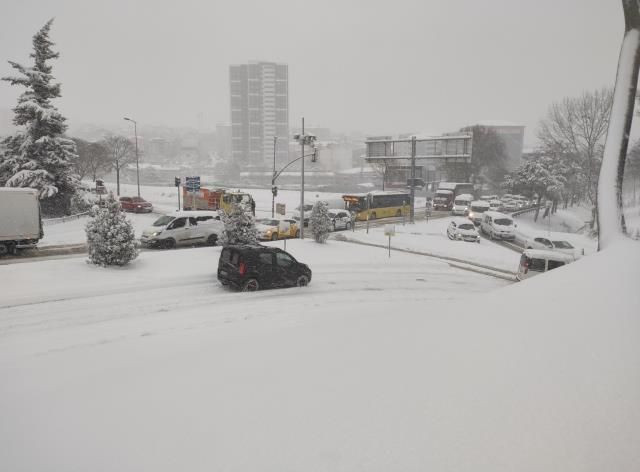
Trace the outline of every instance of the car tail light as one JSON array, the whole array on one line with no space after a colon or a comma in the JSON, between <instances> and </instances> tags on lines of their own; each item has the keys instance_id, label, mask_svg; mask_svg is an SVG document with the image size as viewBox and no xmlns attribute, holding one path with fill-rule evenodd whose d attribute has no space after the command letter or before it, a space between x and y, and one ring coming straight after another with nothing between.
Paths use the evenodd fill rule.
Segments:
<instances>
[{"instance_id":1,"label":"car tail light","mask_svg":"<svg viewBox=\"0 0 640 472\"><path fill-rule=\"evenodd\" d=\"M246 272L246 266L244 262L240 262L239 267L239 273L240 275L244 275Z\"/></svg>"}]
</instances>

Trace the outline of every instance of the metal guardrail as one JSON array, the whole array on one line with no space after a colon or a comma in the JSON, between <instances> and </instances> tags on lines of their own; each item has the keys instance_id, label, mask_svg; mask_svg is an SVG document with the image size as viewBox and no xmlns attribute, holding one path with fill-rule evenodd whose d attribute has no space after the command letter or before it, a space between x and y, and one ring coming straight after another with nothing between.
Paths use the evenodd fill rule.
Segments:
<instances>
[{"instance_id":1,"label":"metal guardrail","mask_svg":"<svg viewBox=\"0 0 640 472\"><path fill-rule=\"evenodd\" d=\"M535 206L533 207L527 208L522 210L518 210L514 212L511 213L511 214L514 218L519 216L525 214L535 211L539 208L539 209L543 209L545 208L541 206L539 207Z\"/></svg>"},{"instance_id":2,"label":"metal guardrail","mask_svg":"<svg viewBox=\"0 0 640 472\"><path fill-rule=\"evenodd\" d=\"M72 215L56 218L50 218L42 220L43 225L48 226L66 222L78 219L89 214L91 212L87 211L78 214Z\"/></svg>"}]
</instances>

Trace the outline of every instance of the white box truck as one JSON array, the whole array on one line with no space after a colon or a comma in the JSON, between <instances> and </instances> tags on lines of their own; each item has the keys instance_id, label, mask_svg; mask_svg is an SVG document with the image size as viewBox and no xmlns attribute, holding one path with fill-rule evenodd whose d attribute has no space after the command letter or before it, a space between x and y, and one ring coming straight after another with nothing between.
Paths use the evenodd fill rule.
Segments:
<instances>
[{"instance_id":1,"label":"white box truck","mask_svg":"<svg viewBox=\"0 0 640 472\"><path fill-rule=\"evenodd\" d=\"M37 243L43 236L42 222L37 190L29 188L0 188L0 256L9 253L15 253L16 249L30 248L35 247Z\"/></svg>"}]
</instances>

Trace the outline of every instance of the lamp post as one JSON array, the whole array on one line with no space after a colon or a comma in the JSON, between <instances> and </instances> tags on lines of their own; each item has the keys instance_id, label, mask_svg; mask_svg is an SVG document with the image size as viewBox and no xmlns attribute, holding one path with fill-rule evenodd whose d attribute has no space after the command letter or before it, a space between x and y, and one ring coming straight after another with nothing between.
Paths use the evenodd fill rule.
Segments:
<instances>
[{"instance_id":1,"label":"lamp post","mask_svg":"<svg viewBox=\"0 0 640 472\"><path fill-rule=\"evenodd\" d=\"M131 118L125 117L124 116L124 120L131 121L134 125L135 143L136 165L137 187L138 198L139 196L140 198L140 192L139 169L138 147L137 134L137 122Z\"/></svg>"},{"instance_id":2,"label":"lamp post","mask_svg":"<svg viewBox=\"0 0 640 472\"><path fill-rule=\"evenodd\" d=\"M302 119L302 125L301 134L294 135L294 139L298 141L301 146L301 157L295 160L301 160L301 185L300 208L300 239L304 239L304 194L305 176L304 157L306 157L304 153L305 145L311 145L314 149L313 157L312 161L314 162L317 157L317 149L315 144L316 136L312 135L306 135L304 131L304 116Z\"/></svg>"},{"instance_id":3,"label":"lamp post","mask_svg":"<svg viewBox=\"0 0 640 472\"><path fill-rule=\"evenodd\" d=\"M274 218L275 214L274 212L275 200L276 193L277 191L275 187L276 169L276 150L277 136L274 136L273 141L273 162L272 185L272 218Z\"/></svg>"}]
</instances>

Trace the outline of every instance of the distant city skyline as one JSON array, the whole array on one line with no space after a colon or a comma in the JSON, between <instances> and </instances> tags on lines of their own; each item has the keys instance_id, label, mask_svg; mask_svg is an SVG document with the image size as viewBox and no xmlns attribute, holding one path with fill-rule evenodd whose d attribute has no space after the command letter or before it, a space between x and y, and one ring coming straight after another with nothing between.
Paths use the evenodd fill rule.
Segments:
<instances>
[{"instance_id":1,"label":"distant city skyline","mask_svg":"<svg viewBox=\"0 0 640 472\"><path fill-rule=\"evenodd\" d=\"M292 127L304 115L308 124L341 132L380 134L407 132L434 134L455 130L481 120L503 120L525 124L525 145L534 145L536 126L553 101L613 84L622 31L622 13L619 5L595 0L542 0L531 2L462 0L458 2L401 0L391 3L325 1L320 9L295 1L195 2L167 3L148 0L99 2L76 0L5 0L0 21L0 76L12 74L7 60L28 64L32 36L50 17L56 17L50 34L61 56L53 62L53 74L62 84L62 97L57 104L72 128L87 123L117 125L124 115L135 116L141 126L160 125L213 129L218 122L229 122L228 67L232 64L263 60L289 64L290 96L289 122ZM0 108L12 108L21 89L4 82L0 84Z\"/></svg>"}]
</instances>

